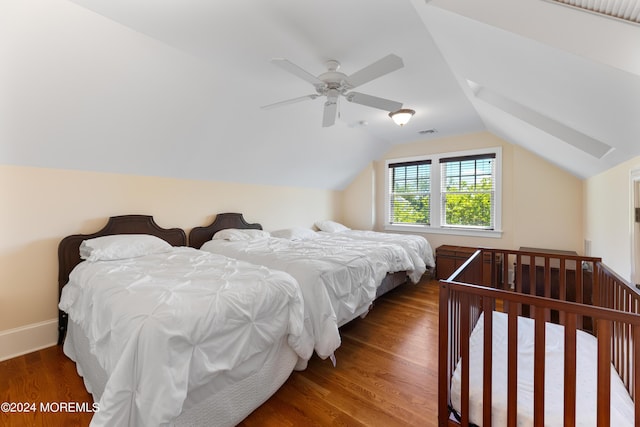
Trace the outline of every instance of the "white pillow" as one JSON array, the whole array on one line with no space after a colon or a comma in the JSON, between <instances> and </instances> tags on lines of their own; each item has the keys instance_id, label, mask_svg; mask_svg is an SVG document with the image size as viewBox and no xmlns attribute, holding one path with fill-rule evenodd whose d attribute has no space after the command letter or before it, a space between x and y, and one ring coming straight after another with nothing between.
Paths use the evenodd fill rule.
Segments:
<instances>
[{"instance_id":1,"label":"white pillow","mask_svg":"<svg viewBox=\"0 0 640 427\"><path fill-rule=\"evenodd\" d=\"M351 229L339 223L329 220L325 220L323 221L319 221L314 224L319 230L327 232L339 232L349 230Z\"/></svg>"},{"instance_id":2,"label":"white pillow","mask_svg":"<svg viewBox=\"0 0 640 427\"><path fill-rule=\"evenodd\" d=\"M272 231L270 236L291 240L306 240L318 238L318 234L314 231L308 228L296 227L291 228Z\"/></svg>"},{"instance_id":3,"label":"white pillow","mask_svg":"<svg viewBox=\"0 0 640 427\"><path fill-rule=\"evenodd\" d=\"M144 234L122 234L105 236L85 240L82 242L79 249L81 258L92 262L96 261L115 260L139 257L146 255L167 252L171 250L172 246L167 242L158 237Z\"/></svg>"},{"instance_id":4,"label":"white pillow","mask_svg":"<svg viewBox=\"0 0 640 427\"><path fill-rule=\"evenodd\" d=\"M254 229L224 229L219 231L213 236L213 240L245 241L253 240L257 239L270 237L270 233L266 231L262 230Z\"/></svg>"}]
</instances>

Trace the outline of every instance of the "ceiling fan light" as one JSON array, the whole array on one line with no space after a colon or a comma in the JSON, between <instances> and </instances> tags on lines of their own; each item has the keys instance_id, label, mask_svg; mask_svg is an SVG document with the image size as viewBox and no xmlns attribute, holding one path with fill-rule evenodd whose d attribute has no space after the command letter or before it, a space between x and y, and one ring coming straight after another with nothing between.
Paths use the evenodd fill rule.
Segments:
<instances>
[{"instance_id":1,"label":"ceiling fan light","mask_svg":"<svg viewBox=\"0 0 640 427\"><path fill-rule=\"evenodd\" d=\"M415 113L415 111L411 109L402 109L389 113L389 116L397 125L402 126L408 123L409 121Z\"/></svg>"}]
</instances>

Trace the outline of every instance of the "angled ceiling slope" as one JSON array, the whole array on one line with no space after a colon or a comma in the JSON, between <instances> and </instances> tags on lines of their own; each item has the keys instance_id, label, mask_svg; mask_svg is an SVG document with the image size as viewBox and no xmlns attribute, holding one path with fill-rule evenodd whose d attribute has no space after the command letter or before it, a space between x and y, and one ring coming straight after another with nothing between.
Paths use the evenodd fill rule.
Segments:
<instances>
[{"instance_id":1,"label":"angled ceiling slope","mask_svg":"<svg viewBox=\"0 0 640 427\"><path fill-rule=\"evenodd\" d=\"M506 140L524 147L582 178L589 177L640 154L640 120L640 43L640 26L567 7L544 0L482 0L471 2L456 0L411 0L466 94L488 129Z\"/></svg>"},{"instance_id":2,"label":"angled ceiling slope","mask_svg":"<svg viewBox=\"0 0 640 427\"><path fill-rule=\"evenodd\" d=\"M481 130L485 127L443 59L409 0L328 0L324 1L254 0L223 1L197 0L6 0L0 3L0 61L8 66L0 69L0 109L7 120L0 121L1 163L234 182L333 189L342 189L368 164L390 149L393 144ZM327 60L336 59L347 76L392 52L402 58L405 67L362 85L362 92L397 101L417 111L411 122L401 128L392 122L385 111L340 101L335 126L322 128L321 99L313 100L287 108L263 110L259 107L309 90L307 82L291 78L269 62L274 57L285 57L307 70L323 70ZM426 137L417 132L434 128L439 132Z\"/></svg>"}]
</instances>

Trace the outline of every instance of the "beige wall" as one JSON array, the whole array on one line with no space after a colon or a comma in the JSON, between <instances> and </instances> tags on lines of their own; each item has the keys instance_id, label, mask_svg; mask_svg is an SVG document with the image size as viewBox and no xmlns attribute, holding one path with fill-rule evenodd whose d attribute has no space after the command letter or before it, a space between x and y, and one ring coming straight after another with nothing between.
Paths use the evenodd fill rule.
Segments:
<instances>
[{"instance_id":1,"label":"beige wall","mask_svg":"<svg viewBox=\"0 0 640 427\"><path fill-rule=\"evenodd\" d=\"M583 180L555 166L538 156L518 146L514 146L512 159L513 187L512 215L510 222L514 236L514 248L522 246L568 250L574 250L580 254L584 253L583 226L584 222L583 203Z\"/></svg>"},{"instance_id":2,"label":"beige wall","mask_svg":"<svg viewBox=\"0 0 640 427\"><path fill-rule=\"evenodd\" d=\"M375 214L374 229L383 230L385 190L384 186L385 160L389 159L501 146L502 150L503 171L502 212L503 238L472 237L438 234L424 234L435 248L443 244L497 247L516 250L520 246L573 250L582 253L583 245L582 232L583 222L582 213L583 181L526 150L506 142L487 132L478 133L400 145L393 148L381 159L373 164L374 179L363 178L371 173L367 170L343 192L343 200L357 199L360 193L368 194L372 189L366 186L373 182L375 195L372 201ZM367 222L372 206L363 204L358 206L353 205L346 223L351 226Z\"/></svg>"},{"instance_id":3,"label":"beige wall","mask_svg":"<svg viewBox=\"0 0 640 427\"><path fill-rule=\"evenodd\" d=\"M631 280L632 263L631 248L632 244L631 233L632 214L631 179L631 172L640 170L640 156L586 180L585 185L585 239L592 241L592 254L603 258L603 262L627 280Z\"/></svg>"},{"instance_id":4,"label":"beige wall","mask_svg":"<svg viewBox=\"0 0 640 427\"><path fill-rule=\"evenodd\" d=\"M0 361L5 347L16 342L15 336L31 325L47 322L47 331L51 331L52 321L57 319L57 244L66 235L96 231L104 225L109 216L132 213L153 215L160 226L184 228L188 232L191 227L209 224L215 213L232 211L244 213L248 222L259 222L268 230L292 226L311 227L315 220L327 218L339 218L339 192L321 190L174 179L10 166L0 166L0 232ZM34 340L48 342L25 344L34 347L50 345L55 339L55 329Z\"/></svg>"},{"instance_id":5,"label":"beige wall","mask_svg":"<svg viewBox=\"0 0 640 427\"><path fill-rule=\"evenodd\" d=\"M347 191L343 191L341 197L341 217L339 218L342 223L349 224L350 228L369 230L373 229L375 224L375 208L374 203L375 195L376 181L375 171L372 164L369 164L353 181L349 186Z\"/></svg>"}]
</instances>

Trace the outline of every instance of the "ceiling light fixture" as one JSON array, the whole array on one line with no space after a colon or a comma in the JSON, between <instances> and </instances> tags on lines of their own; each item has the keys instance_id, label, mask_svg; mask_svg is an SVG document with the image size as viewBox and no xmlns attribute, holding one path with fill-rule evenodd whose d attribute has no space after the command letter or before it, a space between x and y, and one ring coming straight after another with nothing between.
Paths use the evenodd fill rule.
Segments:
<instances>
[{"instance_id":1,"label":"ceiling light fixture","mask_svg":"<svg viewBox=\"0 0 640 427\"><path fill-rule=\"evenodd\" d=\"M411 109L400 109L389 113L389 117L392 118L395 123L400 126L406 125L415 113L415 111Z\"/></svg>"}]
</instances>

